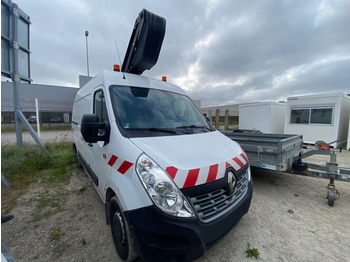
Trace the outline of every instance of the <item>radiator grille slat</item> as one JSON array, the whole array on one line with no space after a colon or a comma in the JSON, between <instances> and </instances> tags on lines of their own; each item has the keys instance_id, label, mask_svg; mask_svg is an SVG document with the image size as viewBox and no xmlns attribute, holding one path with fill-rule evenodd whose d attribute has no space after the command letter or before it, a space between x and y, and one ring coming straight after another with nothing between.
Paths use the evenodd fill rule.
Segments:
<instances>
[{"instance_id":1,"label":"radiator grille slat","mask_svg":"<svg viewBox=\"0 0 350 262\"><path fill-rule=\"evenodd\" d=\"M209 223L218 217L225 214L225 211L228 211L230 207L232 207L244 196L247 191L248 187L248 181L247 172L237 180L233 195L228 194L227 190L223 189L223 188L215 190L206 194L197 196L190 198L190 200L200 220L205 223Z\"/></svg>"}]
</instances>

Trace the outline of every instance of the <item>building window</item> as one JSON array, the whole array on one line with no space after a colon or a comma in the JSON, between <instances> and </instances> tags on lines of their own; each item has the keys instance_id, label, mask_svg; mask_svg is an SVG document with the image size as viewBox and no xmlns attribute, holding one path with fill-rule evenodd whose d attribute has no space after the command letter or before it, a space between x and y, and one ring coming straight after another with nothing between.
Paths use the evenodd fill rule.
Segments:
<instances>
[{"instance_id":1,"label":"building window","mask_svg":"<svg viewBox=\"0 0 350 262\"><path fill-rule=\"evenodd\" d=\"M291 114L290 123L295 124L332 124L332 118L333 108L312 108L304 109L306 108L302 109L293 109L291 110Z\"/></svg>"},{"instance_id":2,"label":"building window","mask_svg":"<svg viewBox=\"0 0 350 262\"><path fill-rule=\"evenodd\" d=\"M291 110L291 123L303 124L307 124L309 123L309 119L310 109L294 109L296 110Z\"/></svg>"},{"instance_id":3,"label":"building window","mask_svg":"<svg viewBox=\"0 0 350 262\"><path fill-rule=\"evenodd\" d=\"M332 108L323 108L319 109L311 109L311 114L310 123L315 124L331 124L332 122Z\"/></svg>"}]
</instances>

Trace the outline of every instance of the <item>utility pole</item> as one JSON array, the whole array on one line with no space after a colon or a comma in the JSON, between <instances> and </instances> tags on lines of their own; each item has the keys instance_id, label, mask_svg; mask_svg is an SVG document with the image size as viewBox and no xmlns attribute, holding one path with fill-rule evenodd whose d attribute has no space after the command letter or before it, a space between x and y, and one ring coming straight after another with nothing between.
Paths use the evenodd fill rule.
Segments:
<instances>
[{"instance_id":1,"label":"utility pole","mask_svg":"<svg viewBox=\"0 0 350 262\"><path fill-rule=\"evenodd\" d=\"M87 74L89 77L89 64L88 49L88 38L89 32L87 31L85 31L86 41L86 49L87 63Z\"/></svg>"},{"instance_id":2,"label":"utility pole","mask_svg":"<svg viewBox=\"0 0 350 262\"><path fill-rule=\"evenodd\" d=\"M18 71L18 53L19 49L18 38L18 21L19 17L18 6L15 2L12 5L12 10L13 14L12 19L12 33L13 31L12 39L12 43L13 49L12 47L13 55L13 74L12 78L13 82L14 106L15 124L17 142L17 146L21 147L23 144L21 125L19 114L21 110L19 94L19 87L20 79Z\"/></svg>"},{"instance_id":3,"label":"utility pole","mask_svg":"<svg viewBox=\"0 0 350 262\"><path fill-rule=\"evenodd\" d=\"M30 75L30 65L29 56L30 52L29 37L29 32L30 18L19 8L17 4L10 1L1 0L2 16L2 22L4 22L4 36L3 34L3 30L1 31L2 41L6 45L2 46L2 50L4 47L5 55L8 51L8 56L3 57L9 57L8 61L4 60L4 64L8 66L5 69L1 68L1 75L12 78L13 84L14 109L17 146L21 147L23 145L22 130L21 123L23 124L41 149L49 154L44 145L36 134L34 130L27 120L22 111L20 100L19 89L21 80L31 82ZM28 70L27 72L23 71L18 65L23 63L27 64ZM20 57L19 52L23 54L27 55L27 59L23 59L22 54ZM17 36L21 33L22 40ZM23 41L23 37L25 37L25 41ZM2 55L1 59L3 59Z\"/></svg>"}]
</instances>

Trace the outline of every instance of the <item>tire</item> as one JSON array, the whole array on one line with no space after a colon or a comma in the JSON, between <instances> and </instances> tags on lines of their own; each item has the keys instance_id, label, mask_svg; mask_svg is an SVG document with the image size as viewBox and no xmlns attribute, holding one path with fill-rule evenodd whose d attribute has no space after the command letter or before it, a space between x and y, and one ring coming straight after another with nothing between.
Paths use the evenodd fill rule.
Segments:
<instances>
[{"instance_id":1,"label":"tire","mask_svg":"<svg viewBox=\"0 0 350 262\"><path fill-rule=\"evenodd\" d=\"M78 168L82 168L82 164L81 164L78 154L78 152L75 148L75 159L76 167Z\"/></svg>"},{"instance_id":2,"label":"tire","mask_svg":"<svg viewBox=\"0 0 350 262\"><path fill-rule=\"evenodd\" d=\"M130 231L129 225L124 215L119 206L116 195L110 200L109 209L109 218L112 236L116 250L120 258L124 261L131 261L135 260L138 256L135 248L134 241L133 237Z\"/></svg>"},{"instance_id":3,"label":"tire","mask_svg":"<svg viewBox=\"0 0 350 262\"><path fill-rule=\"evenodd\" d=\"M334 204L336 194L335 190L328 190L328 191L327 195L328 203L329 206L333 206Z\"/></svg>"}]
</instances>

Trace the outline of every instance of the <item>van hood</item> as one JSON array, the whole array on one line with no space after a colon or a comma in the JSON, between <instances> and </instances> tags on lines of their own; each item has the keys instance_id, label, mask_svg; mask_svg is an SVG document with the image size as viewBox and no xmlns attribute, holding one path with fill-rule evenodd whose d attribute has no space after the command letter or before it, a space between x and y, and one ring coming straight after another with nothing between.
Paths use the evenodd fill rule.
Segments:
<instances>
[{"instance_id":1,"label":"van hood","mask_svg":"<svg viewBox=\"0 0 350 262\"><path fill-rule=\"evenodd\" d=\"M247 157L242 148L236 143L218 131L204 133L187 135L138 138L129 138L133 143L162 167L174 181L179 188L184 188L191 187L207 183L225 177L226 168L230 166L236 171L243 167L248 161Z\"/></svg>"}]
</instances>

